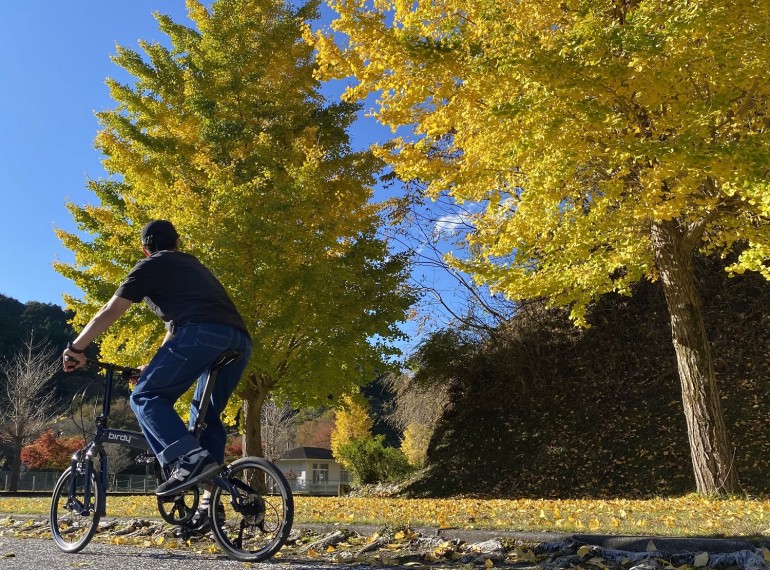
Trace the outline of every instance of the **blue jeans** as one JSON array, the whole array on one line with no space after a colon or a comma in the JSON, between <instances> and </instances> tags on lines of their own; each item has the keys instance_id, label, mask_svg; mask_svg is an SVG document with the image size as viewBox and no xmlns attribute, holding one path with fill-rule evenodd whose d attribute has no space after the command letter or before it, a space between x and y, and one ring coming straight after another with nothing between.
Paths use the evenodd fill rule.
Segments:
<instances>
[{"instance_id":1,"label":"blue jeans","mask_svg":"<svg viewBox=\"0 0 770 570\"><path fill-rule=\"evenodd\" d=\"M179 328L172 339L161 347L142 374L130 397L130 405L152 450L164 467L199 446L207 450L217 462L223 463L226 440L226 432L220 416L237 385L251 354L251 342L247 334L239 330L225 325L211 324L188 324ZM205 419L206 426L201 433L199 442L191 433L174 409L174 403L197 381L194 401L199 400L210 365L227 349L235 349L241 352L241 358L219 370ZM190 426L194 425L198 413L194 403L191 410Z\"/></svg>"}]
</instances>

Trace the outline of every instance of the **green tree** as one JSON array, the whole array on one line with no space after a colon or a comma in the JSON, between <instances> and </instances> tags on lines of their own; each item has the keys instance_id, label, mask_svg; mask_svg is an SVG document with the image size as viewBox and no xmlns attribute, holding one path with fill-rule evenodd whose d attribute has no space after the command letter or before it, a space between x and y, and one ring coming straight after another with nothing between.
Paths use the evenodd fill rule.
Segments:
<instances>
[{"instance_id":1,"label":"green tree","mask_svg":"<svg viewBox=\"0 0 770 570\"><path fill-rule=\"evenodd\" d=\"M63 348L68 340L72 339L73 331L67 320L72 319L72 314L64 311L59 305L30 301L25 304L14 299L0 294L0 358L10 358L14 352L23 346L24 339L33 333L38 338L46 338L53 347Z\"/></svg>"},{"instance_id":2,"label":"green tree","mask_svg":"<svg viewBox=\"0 0 770 570\"><path fill-rule=\"evenodd\" d=\"M404 477L411 469L408 461L402 450L385 446L385 434L372 435L372 429L375 423L369 414L367 401L360 394L354 395L347 394L342 397L342 405L335 411L335 425L331 435L331 447L334 457L352 474L356 484L370 484L385 481L393 481Z\"/></svg>"},{"instance_id":3,"label":"green tree","mask_svg":"<svg viewBox=\"0 0 770 570\"><path fill-rule=\"evenodd\" d=\"M192 28L156 14L160 29L168 35L172 47L140 42L144 54L121 46L113 60L135 79L132 85L107 80L117 108L97 114L103 128L96 137L109 178L88 183L100 203L68 206L85 237L58 231L65 245L76 253L74 264L57 264L57 269L83 289L84 299L66 298L75 315L75 324L82 326L110 296L139 255L139 228L150 218L169 218L179 230L183 249L199 257L223 281L245 319L256 348L240 389L244 409L245 454L260 455L260 411L268 393L297 405L317 405L355 385L366 383L396 353L391 342L402 335L396 323L404 319L412 298L404 288L406 259L389 253L386 243L378 237L381 207L371 202L375 174L382 164L370 152L352 152L347 131L359 107L345 103L327 104L319 93L311 49L301 38L301 22L315 16L316 2L295 9L279 0L217 0L208 9L195 0L187 1ZM136 307L100 340L103 357L135 364L145 361L161 338L163 328L146 310Z\"/></svg>"},{"instance_id":4,"label":"green tree","mask_svg":"<svg viewBox=\"0 0 770 570\"><path fill-rule=\"evenodd\" d=\"M5 357L10 357L15 349L19 346L20 340L24 338L23 330L20 323L24 312L24 305L15 299L0 294L0 356Z\"/></svg>"},{"instance_id":5,"label":"green tree","mask_svg":"<svg viewBox=\"0 0 770 570\"><path fill-rule=\"evenodd\" d=\"M582 323L587 303L608 292L630 293L630 284L641 279L661 280L667 298L697 489L701 493L734 492L737 480L692 270L694 252L737 254L732 273L755 270L770 278L770 197L767 166L770 162L770 84L764 79L770 55L770 4L759 0L741 0L728 4L719 0L687 1L503 0L391 1L374 2L330 0L339 17L333 24L335 31L350 37L346 46L337 46L329 33L316 35L323 77L356 77L345 98L352 102L374 92L381 93L376 117L393 128L414 124L414 136L397 138L379 152L403 179L424 179L432 196L445 192L474 208L466 258L452 261L512 300L546 296L552 305L569 305L575 322Z\"/></svg>"},{"instance_id":6,"label":"green tree","mask_svg":"<svg viewBox=\"0 0 770 570\"><path fill-rule=\"evenodd\" d=\"M400 449L384 446L385 435L379 434L366 437L353 439L341 446L335 456L353 476L354 482L358 484L373 484L381 482L393 482L401 480L413 470L405 454Z\"/></svg>"}]
</instances>

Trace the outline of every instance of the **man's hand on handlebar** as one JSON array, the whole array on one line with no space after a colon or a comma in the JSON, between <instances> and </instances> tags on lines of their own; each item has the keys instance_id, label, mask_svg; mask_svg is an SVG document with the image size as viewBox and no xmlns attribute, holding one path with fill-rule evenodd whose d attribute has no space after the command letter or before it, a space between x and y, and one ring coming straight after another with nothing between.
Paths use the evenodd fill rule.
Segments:
<instances>
[{"instance_id":1,"label":"man's hand on handlebar","mask_svg":"<svg viewBox=\"0 0 770 570\"><path fill-rule=\"evenodd\" d=\"M84 354L74 352L67 348L63 351L62 358L64 372L71 372L84 366L85 366L87 360Z\"/></svg>"}]
</instances>

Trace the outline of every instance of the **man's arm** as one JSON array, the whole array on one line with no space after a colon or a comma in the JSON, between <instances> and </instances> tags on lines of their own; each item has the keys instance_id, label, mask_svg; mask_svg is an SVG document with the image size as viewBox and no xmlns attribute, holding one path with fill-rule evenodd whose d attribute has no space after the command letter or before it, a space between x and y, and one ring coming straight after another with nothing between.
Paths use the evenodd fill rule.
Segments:
<instances>
[{"instance_id":1,"label":"man's arm","mask_svg":"<svg viewBox=\"0 0 770 570\"><path fill-rule=\"evenodd\" d=\"M113 296L97 313L85 327L78 336L71 344L74 349L82 351L86 349L89 344L101 334L107 330L120 316L122 316L131 305L133 301L117 296ZM75 352L68 348L63 351L63 363L65 371L71 371L83 365L86 359L80 352Z\"/></svg>"}]
</instances>

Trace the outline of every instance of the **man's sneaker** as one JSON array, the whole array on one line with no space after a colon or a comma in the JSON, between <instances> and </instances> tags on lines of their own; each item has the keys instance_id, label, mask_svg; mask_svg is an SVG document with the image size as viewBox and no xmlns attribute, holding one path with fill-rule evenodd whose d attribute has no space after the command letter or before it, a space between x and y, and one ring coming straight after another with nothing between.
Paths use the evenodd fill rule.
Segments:
<instances>
[{"instance_id":1,"label":"man's sneaker","mask_svg":"<svg viewBox=\"0 0 770 570\"><path fill-rule=\"evenodd\" d=\"M211 529L211 521L208 508L203 508L199 507L192 519L183 525L185 531L189 534L204 534ZM225 518L225 510L223 504L217 504L217 518L220 522L224 522Z\"/></svg>"},{"instance_id":2,"label":"man's sneaker","mask_svg":"<svg viewBox=\"0 0 770 570\"><path fill-rule=\"evenodd\" d=\"M155 495L162 496L170 495L188 489L196 484L213 476L221 469L218 464L207 452L197 454L197 462L187 456L180 458L177 462L171 474L168 479L157 487Z\"/></svg>"}]
</instances>

